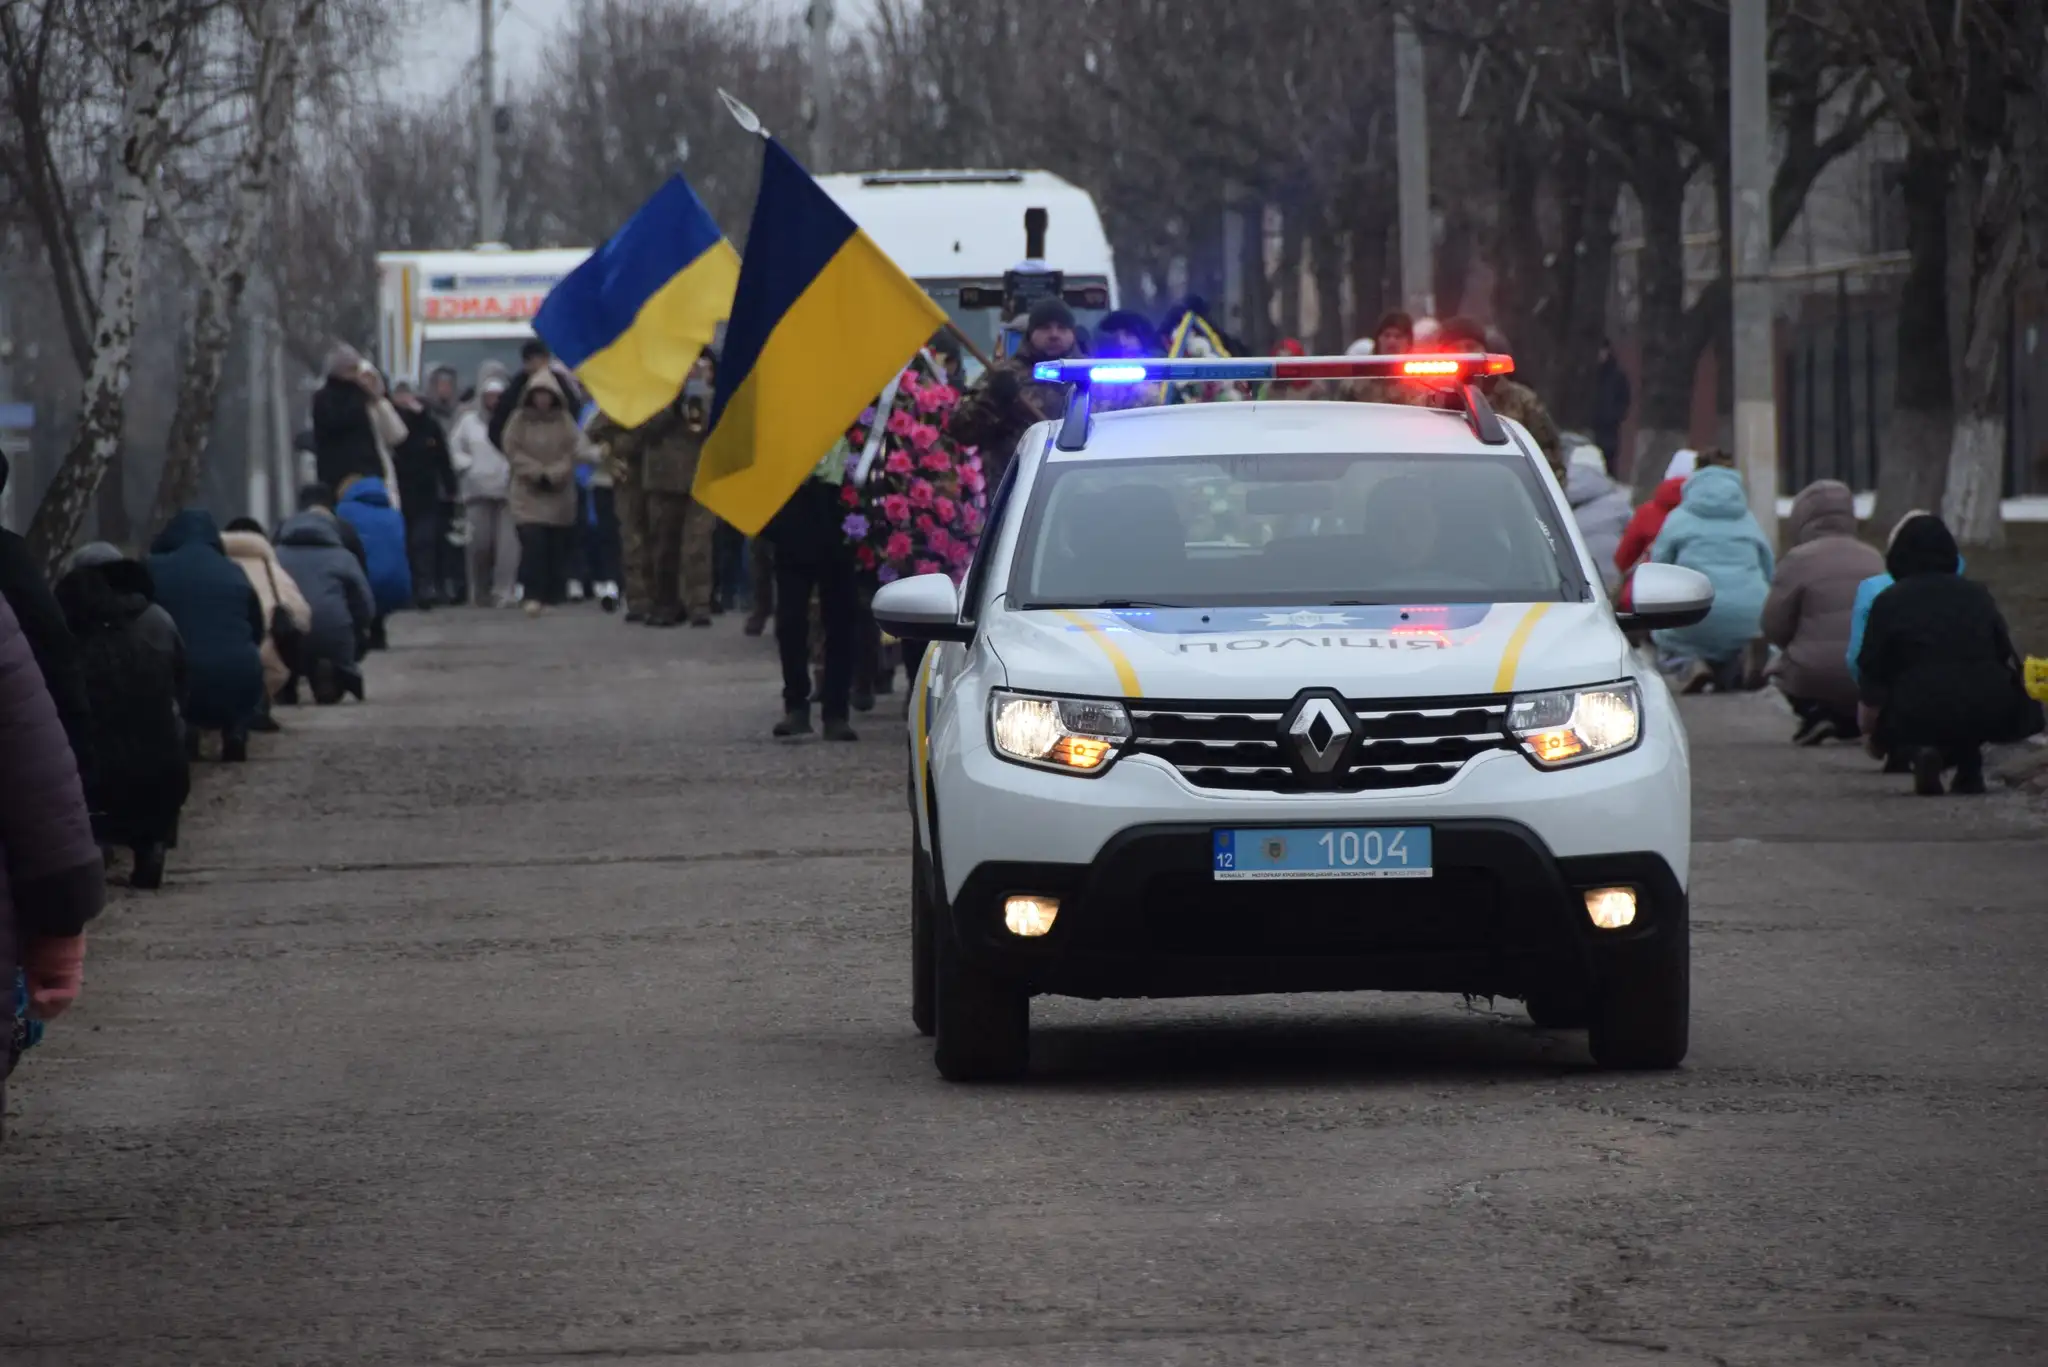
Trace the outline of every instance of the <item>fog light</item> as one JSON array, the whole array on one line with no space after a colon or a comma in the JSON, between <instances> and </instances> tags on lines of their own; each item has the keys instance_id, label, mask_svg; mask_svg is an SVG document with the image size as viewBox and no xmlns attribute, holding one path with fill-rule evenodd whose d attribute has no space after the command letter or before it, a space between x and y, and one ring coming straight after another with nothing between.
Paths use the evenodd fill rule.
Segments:
<instances>
[{"instance_id":1,"label":"fog light","mask_svg":"<svg viewBox=\"0 0 2048 1367\"><path fill-rule=\"evenodd\" d=\"M1589 890L1585 894L1586 910L1593 924L1600 929L1612 930L1624 928L1632 924L1636 915L1637 902L1635 890L1629 888L1612 887Z\"/></svg>"},{"instance_id":2,"label":"fog light","mask_svg":"<svg viewBox=\"0 0 2048 1367\"><path fill-rule=\"evenodd\" d=\"M1014 935L1030 938L1041 937L1051 930L1058 914L1059 902L1054 898L1038 896L1011 896L1006 899L1004 908L1006 928Z\"/></svg>"}]
</instances>

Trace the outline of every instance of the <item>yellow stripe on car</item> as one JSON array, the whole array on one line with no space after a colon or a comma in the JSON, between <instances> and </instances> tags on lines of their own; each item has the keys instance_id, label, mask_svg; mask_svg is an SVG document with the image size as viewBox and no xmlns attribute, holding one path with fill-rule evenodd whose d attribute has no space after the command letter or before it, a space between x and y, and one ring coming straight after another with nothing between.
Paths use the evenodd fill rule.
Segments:
<instances>
[{"instance_id":1,"label":"yellow stripe on car","mask_svg":"<svg viewBox=\"0 0 2048 1367\"><path fill-rule=\"evenodd\" d=\"M1535 627L1553 604L1538 603L1530 606L1509 637L1493 687L1493 693L1504 693L1512 690L1521 657L1527 642Z\"/></svg>"},{"instance_id":2,"label":"yellow stripe on car","mask_svg":"<svg viewBox=\"0 0 2048 1367\"><path fill-rule=\"evenodd\" d=\"M913 722L916 729L917 753L916 779L920 804L924 798L929 748L929 724L928 701L930 681L935 665L938 648L937 643L928 643L921 666L918 672L918 684L912 704Z\"/></svg>"},{"instance_id":3,"label":"yellow stripe on car","mask_svg":"<svg viewBox=\"0 0 2048 1367\"><path fill-rule=\"evenodd\" d=\"M1138 678L1129 658L1098 624L1076 611L1061 610L1060 615L1084 631L1103 653L1114 669L1125 697L1142 696Z\"/></svg>"}]
</instances>

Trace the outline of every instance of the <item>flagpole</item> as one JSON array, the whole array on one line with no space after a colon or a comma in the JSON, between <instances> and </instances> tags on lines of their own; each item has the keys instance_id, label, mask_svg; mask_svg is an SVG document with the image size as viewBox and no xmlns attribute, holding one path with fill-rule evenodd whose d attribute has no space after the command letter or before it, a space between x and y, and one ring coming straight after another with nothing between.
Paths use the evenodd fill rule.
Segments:
<instances>
[{"instance_id":1,"label":"flagpole","mask_svg":"<svg viewBox=\"0 0 2048 1367\"><path fill-rule=\"evenodd\" d=\"M771 140L772 136L752 109L723 88L718 88L716 93L734 119L744 131L760 137L764 140Z\"/></svg>"}]
</instances>

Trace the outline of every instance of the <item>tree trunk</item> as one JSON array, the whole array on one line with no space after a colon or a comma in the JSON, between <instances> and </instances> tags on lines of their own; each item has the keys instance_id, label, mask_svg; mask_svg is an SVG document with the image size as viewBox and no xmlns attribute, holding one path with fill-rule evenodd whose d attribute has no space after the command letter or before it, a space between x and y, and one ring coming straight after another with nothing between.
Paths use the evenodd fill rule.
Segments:
<instances>
[{"instance_id":1,"label":"tree trunk","mask_svg":"<svg viewBox=\"0 0 2048 1367\"><path fill-rule=\"evenodd\" d=\"M1311 266L1316 295L1317 315L1311 354L1339 355L1344 349L1342 291L1346 265L1343 254L1343 236L1329 223L1321 223L1311 243Z\"/></svg>"},{"instance_id":2,"label":"tree trunk","mask_svg":"<svg viewBox=\"0 0 2048 1367\"><path fill-rule=\"evenodd\" d=\"M1556 396L1565 423L1590 431L1596 396L1599 349L1608 339L1608 305L1612 286L1615 237L1614 219L1621 181L1606 157L1587 154L1585 173L1563 215L1568 232L1562 250L1570 259L1570 292L1565 301L1566 316L1557 332L1559 351L1567 359L1564 378Z\"/></svg>"},{"instance_id":3,"label":"tree trunk","mask_svg":"<svg viewBox=\"0 0 2048 1367\"><path fill-rule=\"evenodd\" d=\"M1384 217L1375 212L1358 220L1350 235L1350 253L1353 313L1349 330L1354 338L1370 337L1378 319L1386 307L1386 268L1388 225Z\"/></svg>"},{"instance_id":4,"label":"tree trunk","mask_svg":"<svg viewBox=\"0 0 2048 1367\"><path fill-rule=\"evenodd\" d=\"M92 360L85 379L78 432L38 508L28 534L33 552L53 575L72 545L109 464L121 443L136 321L139 268L152 183L163 152L174 46L180 9L175 0L153 0L139 16L124 62L124 100L117 154L108 177L103 255Z\"/></svg>"},{"instance_id":5,"label":"tree trunk","mask_svg":"<svg viewBox=\"0 0 2048 1367\"><path fill-rule=\"evenodd\" d=\"M1902 188L1910 265L1901 289L1897 322L1893 412L1878 471L1873 524L1887 530L1910 511L1935 509L1945 487L1952 437L1946 283L1946 188L1949 160L1935 150L1910 150L1903 167Z\"/></svg>"},{"instance_id":6,"label":"tree trunk","mask_svg":"<svg viewBox=\"0 0 2048 1367\"><path fill-rule=\"evenodd\" d=\"M1256 201L1242 211L1242 228L1239 272L1243 291L1244 315L1240 330L1247 345L1262 353L1269 347L1272 339L1272 288L1266 267L1265 252L1266 207L1263 201Z\"/></svg>"},{"instance_id":7,"label":"tree trunk","mask_svg":"<svg viewBox=\"0 0 2048 1367\"><path fill-rule=\"evenodd\" d=\"M285 0L268 0L258 13L258 48L254 95L255 113L238 167L234 203L222 241L203 279L192 326L192 342L167 442L166 457L150 512L151 535L197 495L234 319L242 301L296 95L299 54L308 40L317 5L302 5L294 15ZM262 460L261 452L250 451L249 461Z\"/></svg>"},{"instance_id":8,"label":"tree trunk","mask_svg":"<svg viewBox=\"0 0 2048 1367\"><path fill-rule=\"evenodd\" d=\"M1304 231L1301 208L1294 202L1283 204L1282 227L1278 288L1279 304L1278 331L1280 335L1299 338L1302 328L1302 286Z\"/></svg>"},{"instance_id":9,"label":"tree trunk","mask_svg":"<svg viewBox=\"0 0 2048 1367\"><path fill-rule=\"evenodd\" d=\"M1641 373L1638 429L1631 478L1638 503L1645 500L1661 479L1671 453L1688 443L1697 350L1691 343L1685 309L1685 251L1683 239L1684 176L1674 147L1649 174L1639 177L1634 187L1643 215L1644 243L1639 266Z\"/></svg>"},{"instance_id":10,"label":"tree trunk","mask_svg":"<svg viewBox=\"0 0 2048 1367\"><path fill-rule=\"evenodd\" d=\"M1961 546L1972 548L1998 548L2004 546L2004 528L2000 509L2004 467L2006 428L2003 412L1975 410L1959 414L1954 424L1941 514Z\"/></svg>"}]
</instances>

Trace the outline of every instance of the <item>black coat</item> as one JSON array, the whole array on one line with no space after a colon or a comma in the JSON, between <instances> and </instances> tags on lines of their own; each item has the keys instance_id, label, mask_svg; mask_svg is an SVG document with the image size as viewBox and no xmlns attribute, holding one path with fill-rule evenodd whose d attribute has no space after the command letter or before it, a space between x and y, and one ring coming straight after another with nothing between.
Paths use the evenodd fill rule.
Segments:
<instances>
[{"instance_id":1,"label":"black coat","mask_svg":"<svg viewBox=\"0 0 2048 1367\"><path fill-rule=\"evenodd\" d=\"M95 761L88 696L76 643L42 569L24 538L12 531L0 530L0 596L4 596L26 636L71 746L81 776L90 787Z\"/></svg>"},{"instance_id":2,"label":"black coat","mask_svg":"<svg viewBox=\"0 0 2048 1367\"><path fill-rule=\"evenodd\" d=\"M318 481L337 493L348 479L356 477L381 477L385 474L366 391L353 380L330 377L312 398L314 454Z\"/></svg>"},{"instance_id":3,"label":"black coat","mask_svg":"<svg viewBox=\"0 0 2048 1367\"><path fill-rule=\"evenodd\" d=\"M211 514L191 508L176 515L154 542L148 564L160 602L173 618L184 641L189 678L187 720L201 729L226 729L243 727L256 713L264 696L260 646L269 628L258 596L243 572L227 555Z\"/></svg>"},{"instance_id":4,"label":"black coat","mask_svg":"<svg viewBox=\"0 0 2048 1367\"><path fill-rule=\"evenodd\" d=\"M416 411L400 406L397 410L407 429L407 437L392 453L401 505L409 518L433 516L444 502L452 501L456 495L456 481L445 429L434 415L423 409Z\"/></svg>"},{"instance_id":5,"label":"black coat","mask_svg":"<svg viewBox=\"0 0 2048 1367\"><path fill-rule=\"evenodd\" d=\"M83 552L56 587L56 598L78 643L93 720L93 739L99 762L97 779L86 784L97 839L108 845L174 844L178 813L190 789L182 719L186 684L183 642L169 614L155 602L155 586L147 567L130 558L87 560Z\"/></svg>"},{"instance_id":6,"label":"black coat","mask_svg":"<svg viewBox=\"0 0 2048 1367\"><path fill-rule=\"evenodd\" d=\"M1861 699L1880 710L1879 739L1889 746L1968 746L2021 739L2042 728L2041 708L2025 695L2020 662L1991 593L1982 585L1959 576L1956 543L1938 518L1925 514L1902 525L1886 558L1894 583L1879 593L1870 610L1858 659Z\"/></svg>"}]
</instances>

